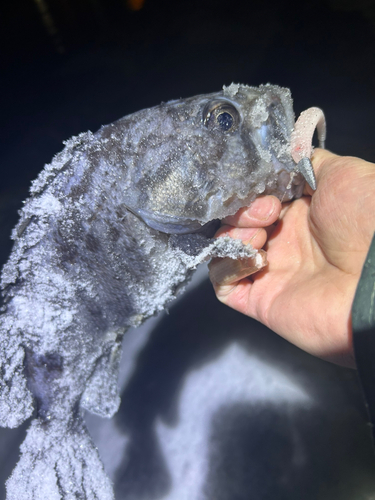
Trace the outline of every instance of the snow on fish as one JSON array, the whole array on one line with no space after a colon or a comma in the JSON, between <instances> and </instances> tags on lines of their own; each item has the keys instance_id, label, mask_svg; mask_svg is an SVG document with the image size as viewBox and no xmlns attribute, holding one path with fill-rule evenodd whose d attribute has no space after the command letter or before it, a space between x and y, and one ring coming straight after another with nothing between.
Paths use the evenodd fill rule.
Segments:
<instances>
[{"instance_id":1,"label":"snow on fish","mask_svg":"<svg viewBox=\"0 0 375 500\"><path fill-rule=\"evenodd\" d=\"M305 180L315 189L315 179L310 160L312 133L317 126L320 143L324 142L325 130L324 116L318 108L308 109L295 126L290 90L267 84L257 88L233 84L217 93L173 101L135 113L103 127L96 133L84 133L67 141L66 146L40 174L31 186L31 195L20 212L20 220L13 232L14 247L2 273L3 308L0 318L0 426L16 427L33 415L22 449L20 460L7 483L7 500L109 500L114 498L112 487L83 421L84 410L110 418L120 406L117 381L122 339L128 327L136 326L165 307L182 289L198 264L214 256L251 260L254 272L266 264L264 253L230 238L213 238L221 219L248 205L259 195L273 194L286 201L301 196Z\"/></svg>"}]
</instances>

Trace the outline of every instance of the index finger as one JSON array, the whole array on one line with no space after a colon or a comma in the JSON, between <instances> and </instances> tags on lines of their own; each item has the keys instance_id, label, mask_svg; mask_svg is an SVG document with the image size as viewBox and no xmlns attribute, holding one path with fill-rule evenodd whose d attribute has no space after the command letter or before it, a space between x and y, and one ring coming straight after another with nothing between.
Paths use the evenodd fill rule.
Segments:
<instances>
[{"instance_id":1,"label":"index finger","mask_svg":"<svg viewBox=\"0 0 375 500\"><path fill-rule=\"evenodd\" d=\"M278 219L281 209L281 203L279 199L272 195L267 195L256 198L249 207L242 208L234 215L226 217L222 222L223 224L243 228L257 228L270 226L272 224Z\"/></svg>"}]
</instances>

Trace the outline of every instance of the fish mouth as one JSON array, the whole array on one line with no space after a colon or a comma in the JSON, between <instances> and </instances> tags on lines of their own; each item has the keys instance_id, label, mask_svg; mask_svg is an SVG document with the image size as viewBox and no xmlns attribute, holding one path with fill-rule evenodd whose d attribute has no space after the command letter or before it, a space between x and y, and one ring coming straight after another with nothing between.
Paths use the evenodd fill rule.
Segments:
<instances>
[{"instance_id":1,"label":"fish mouth","mask_svg":"<svg viewBox=\"0 0 375 500\"><path fill-rule=\"evenodd\" d=\"M138 213L142 220L150 227L164 233L169 234L181 235L197 233L201 234L209 238L213 237L219 227L221 222L220 219L214 219L205 223L201 222L198 220L169 216L162 214L146 212L145 210L138 210Z\"/></svg>"},{"instance_id":2,"label":"fish mouth","mask_svg":"<svg viewBox=\"0 0 375 500\"><path fill-rule=\"evenodd\" d=\"M174 216L144 209L134 209L128 206L125 206L128 210L144 222L148 226L163 233L170 234L181 234L202 233L205 235L212 232L212 227L215 226L216 228L212 235L213 235L220 224L220 219L215 219L205 223L195 219L191 219Z\"/></svg>"}]
</instances>

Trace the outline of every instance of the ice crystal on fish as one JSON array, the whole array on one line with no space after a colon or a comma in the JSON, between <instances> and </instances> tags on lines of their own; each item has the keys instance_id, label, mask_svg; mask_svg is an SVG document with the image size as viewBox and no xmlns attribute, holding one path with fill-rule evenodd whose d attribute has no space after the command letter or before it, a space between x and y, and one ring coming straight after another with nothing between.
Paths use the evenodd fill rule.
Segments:
<instances>
[{"instance_id":1,"label":"ice crystal on fish","mask_svg":"<svg viewBox=\"0 0 375 500\"><path fill-rule=\"evenodd\" d=\"M113 491L82 418L84 409L104 417L111 417L119 407L117 380L122 338L129 326L136 326L165 307L182 289L197 265L213 256L237 258L255 257L254 249L230 238L212 239L220 219L247 205L259 195L270 193L288 200L301 194L304 182L290 154L290 136L295 122L289 90L269 85L257 88L231 84L221 92L168 102L123 118L102 128L94 134L90 132L72 138L32 184L31 195L20 212L20 220L13 233L14 247L2 274L4 304L0 320L0 426L16 427L33 414L34 418L21 449L21 458L8 482L8 500L113 499Z\"/></svg>"}]
</instances>

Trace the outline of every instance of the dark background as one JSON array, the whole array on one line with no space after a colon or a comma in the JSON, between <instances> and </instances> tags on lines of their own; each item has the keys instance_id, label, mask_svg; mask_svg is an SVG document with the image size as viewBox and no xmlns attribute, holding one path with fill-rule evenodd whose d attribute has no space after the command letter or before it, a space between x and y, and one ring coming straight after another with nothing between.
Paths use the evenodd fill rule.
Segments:
<instances>
[{"instance_id":1,"label":"dark background","mask_svg":"<svg viewBox=\"0 0 375 500\"><path fill-rule=\"evenodd\" d=\"M208 0L177 1L139 0L20 0L0 6L0 114L1 118L0 153L0 261L4 262L10 250L9 234L17 219L17 210L27 195L30 182L62 146L62 141L83 131L92 130L132 112L172 99L216 91L232 82L255 85L268 82L291 88L296 114L311 106L320 106L326 114L328 129L327 147L339 154L358 156L375 162L374 118L375 104L375 3L370 0L344 0L304 1L299 3ZM291 477L283 494L277 476L265 468L260 473L274 480L267 493L260 493L253 499L284 498L366 498L358 493L362 478L369 484L374 466L365 411L355 373L313 359L261 329L248 337L240 332L249 330L244 318L218 304L213 298L211 289L207 284L201 286L182 308L165 320L143 353L143 358L158 359L158 338L169 339L173 354L178 357L173 334L180 322L174 323L186 309L204 317L184 328L181 338L194 339L196 359L228 342L228 328L234 328L230 338L247 338L248 348L282 367L284 371L309 379L317 399L322 401L321 413L298 417L311 450L310 476L298 479ZM274 410L266 412L269 423L246 408L237 412L234 426L248 426L238 438L241 442L251 426L261 427L259 447L270 453L275 442L279 451L284 449L282 431L288 420ZM2 430L0 463L4 476L9 475L18 454L18 441L22 441L24 428L19 436ZM126 400L143 389L135 374L132 385L123 395ZM225 494L225 484L220 490L224 499L251 499L245 487L243 495ZM175 371L166 369L155 378L173 378ZM221 324L226 325L226 333L214 342ZM259 448L250 456L254 464L260 462ZM239 464L250 460L247 454L238 458ZM201 328L207 335L190 336ZM350 470L359 472L346 482ZM280 467L282 455L272 459ZM335 425L346 410L349 416ZM335 467L343 456L351 458ZM161 404L158 398L152 411Z\"/></svg>"}]
</instances>

